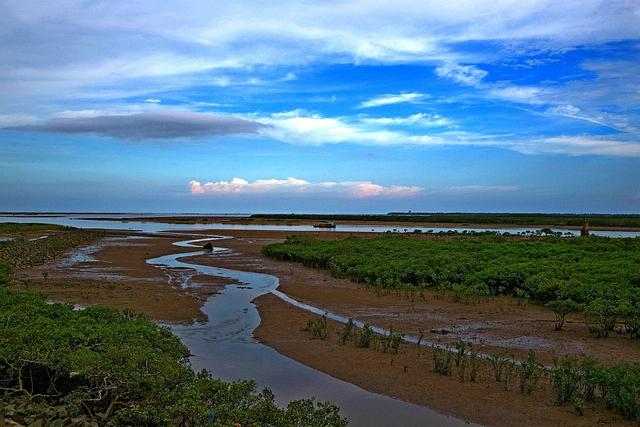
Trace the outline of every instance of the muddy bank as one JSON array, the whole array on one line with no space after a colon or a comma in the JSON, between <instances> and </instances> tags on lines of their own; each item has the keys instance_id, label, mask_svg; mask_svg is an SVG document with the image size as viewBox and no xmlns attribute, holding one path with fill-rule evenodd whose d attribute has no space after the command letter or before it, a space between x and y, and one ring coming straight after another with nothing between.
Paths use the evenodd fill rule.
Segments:
<instances>
[{"instance_id":1,"label":"muddy bank","mask_svg":"<svg viewBox=\"0 0 640 427\"><path fill-rule=\"evenodd\" d=\"M166 237L131 236L115 233L111 233L102 239L90 245L73 250L52 262L18 272L15 276L12 286L42 293L52 300L85 306L104 305L119 309L127 308L142 313L158 321L173 323L190 323L194 321L206 321L206 315L200 310L207 298L232 281L221 278L196 275L189 270L178 269L162 270L145 263L148 258L187 250L171 245L180 238Z\"/></svg>"},{"instance_id":2,"label":"muddy bank","mask_svg":"<svg viewBox=\"0 0 640 427\"><path fill-rule=\"evenodd\" d=\"M486 364L481 365L478 380L470 382L467 372L464 383L460 383L457 368L453 368L453 376L443 376L433 372L432 351L425 348L419 349L413 345L402 345L398 354L385 353L365 348L356 348L351 340L343 346L338 343L338 333L343 329L343 325L329 320L329 334L326 340L312 339L302 328L311 315L307 312L287 304L272 295L266 295L255 301L263 321L254 334L258 339L286 355L305 364L369 390L418 404L468 421L486 425L507 426L539 426L636 425L626 421L602 408L588 409L583 417L576 416L571 405L558 406L553 403L551 388L547 380L543 380L540 388L531 395L524 395L519 392L517 378L511 379L507 392L502 384L495 381L493 373Z\"/></svg>"}]
</instances>

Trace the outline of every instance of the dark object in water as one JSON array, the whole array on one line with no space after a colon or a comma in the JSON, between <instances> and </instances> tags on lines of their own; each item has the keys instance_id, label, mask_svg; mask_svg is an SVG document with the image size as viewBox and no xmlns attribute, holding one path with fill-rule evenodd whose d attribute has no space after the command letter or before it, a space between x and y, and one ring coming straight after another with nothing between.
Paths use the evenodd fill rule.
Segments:
<instances>
[{"instance_id":1,"label":"dark object in water","mask_svg":"<svg viewBox=\"0 0 640 427\"><path fill-rule=\"evenodd\" d=\"M313 225L314 228L336 228L336 224L333 222L321 222Z\"/></svg>"},{"instance_id":2,"label":"dark object in water","mask_svg":"<svg viewBox=\"0 0 640 427\"><path fill-rule=\"evenodd\" d=\"M213 247L211 243L209 242L207 242L207 243L203 245L203 249L210 250L208 251L213 251Z\"/></svg>"},{"instance_id":3,"label":"dark object in water","mask_svg":"<svg viewBox=\"0 0 640 427\"><path fill-rule=\"evenodd\" d=\"M446 328L433 328L435 329L431 329L430 332L435 334L446 335L451 333L451 330Z\"/></svg>"}]
</instances>

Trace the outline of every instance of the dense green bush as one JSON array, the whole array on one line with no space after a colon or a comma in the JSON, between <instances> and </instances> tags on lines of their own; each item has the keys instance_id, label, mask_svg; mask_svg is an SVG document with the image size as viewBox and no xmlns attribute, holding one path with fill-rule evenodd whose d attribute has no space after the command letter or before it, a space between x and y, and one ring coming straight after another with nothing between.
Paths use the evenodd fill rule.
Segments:
<instances>
[{"instance_id":1,"label":"dense green bush","mask_svg":"<svg viewBox=\"0 0 640 427\"><path fill-rule=\"evenodd\" d=\"M617 322L618 316L620 312L620 303L616 301L612 301L604 298L596 298L587 305L584 310L590 332L599 337L604 337L608 336L609 332L613 330Z\"/></svg>"},{"instance_id":2,"label":"dense green bush","mask_svg":"<svg viewBox=\"0 0 640 427\"><path fill-rule=\"evenodd\" d=\"M598 399L603 399L609 409L614 410L629 419L640 421L640 364L632 364L623 363L608 367L602 365L588 358L579 360L573 357L568 357L559 362L557 360L555 368L552 372L552 382L557 404L572 402L578 413L582 412L585 403Z\"/></svg>"},{"instance_id":3,"label":"dense green bush","mask_svg":"<svg viewBox=\"0 0 640 427\"><path fill-rule=\"evenodd\" d=\"M245 426L257 425L314 426L345 425L336 407L307 400L293 402L283 410L274 403L274 395L268 389L258 392L252 381L228 383L212 378L206 371L195 375L188 363L189 352L172 333L141 316L98 307L75 311L68 305L48 303L43 296L0 289L0 388L6 393L0 396L2 407L19 408L24 399L30 403L25 409L5 415L30 419L43 419L46 425L55 422L73 424L74 420L89 420L100 425L229 425L237 422ZM6 271L6 265L0 262L0 272Z\"/></svg>"},{"instance_id":4,"label":"dense green bush","mask_svg":"<svg viewBox=\"0 0 640 427\"><path fill-rule=\"evenodd\" d=\"M600 299L608 302L616 312L625 308L630 331L635 331L640 305L640 239L576 238L545 237L541 238L513 238L495 236L457 236L444 239L418 239L401 236L388 236L376 238L349 238L342 240L323 240L297 236L289 237L284 243L268 245L264 249L264 254L278 259L299 262L311 267L328 269L336 277L346 278L380 288L416 288L435 287L439 289L450 289L461 299L474 295L497 295L526 296L543 303L554 301L572 301L572 308L589 306L592 302Z\"/></svg>"}]
</instances>

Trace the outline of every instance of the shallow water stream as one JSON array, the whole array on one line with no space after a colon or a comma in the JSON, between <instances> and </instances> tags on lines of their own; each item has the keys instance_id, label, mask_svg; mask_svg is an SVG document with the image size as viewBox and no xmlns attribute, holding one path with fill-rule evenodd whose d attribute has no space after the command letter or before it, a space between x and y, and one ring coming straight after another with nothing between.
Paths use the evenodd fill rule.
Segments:
<instances>
[{"instance_id":1,"label":"shallow water stream","mask_svg":"<svg viewBox=\"0 0 640 427\"><path fill-rule=\"evenodd\" d=\"M258 311L251 301L258 296L271 292L277 295L278 278L271 275L206 266L184 262L179 259L210 253L201 250L192 252L167 255L147 260L149 264L164 268L186 268L194 270L201 274L227 278L237 281L240 285L228 285L218 294L208 299L203 308L209 321L188 326L170 326L193 354L191 361L195 370L206 369L223 380L254 379L258 385L271 388L275 393L280 404L286 404L289 400L313 396L322 401L328 400L338 405L353 426L455 426L470 425L461 420L443 415L426 408L367 391L318 371L280 354L273 349L256 341L252 336L260 321ZM175 243L183 247L198 247L194 245L213 238L212 237ZM213 254L224 252L224 248L215 248Z\"/></svg>"}]
</instances>

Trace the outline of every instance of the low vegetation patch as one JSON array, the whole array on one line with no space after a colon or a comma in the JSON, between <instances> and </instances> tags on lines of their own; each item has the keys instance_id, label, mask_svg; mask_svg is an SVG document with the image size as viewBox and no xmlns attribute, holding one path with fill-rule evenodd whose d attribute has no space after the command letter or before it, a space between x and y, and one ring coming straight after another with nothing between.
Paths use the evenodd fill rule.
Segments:
<instances>
[{"instance_id":1,"label":"low vegetation patch","mask_svg":"<svg viewBox=\"0 0 640 427\"><path fill-rule=\"evenodd\" d=\"M472 302L474 298L501 295L513 296L520 300L531 299L549 306L556 314L555 330L562 329L567 315L573 311L584 312L591 329L597 336L606 336L616 322L623 322L629 336L636 337L640 328L640 239L578 238L545 237L535 238L518 238L499 236L466 236L442 238L416 239L404 236L388 236L367 239L353 237L341 240L321 240L309 237L292 236L282 243L265 246L264 255L282 260L298 262L310 267L327 269L334 276L368 284L382 294L381 289L412 290L421 290L429 287L450 292L457 301Z\"/></svg>"},{"instance_id":2,"label":"low vegetation patch","mask_svg":"<svg viewBox=\"0 0 640 427\"><path fill-rule=\"evenodd\" d=\"M640 364L631 364L623 363L608 367L602 365L588 358L578 359L574 357L569 357L555 362L555 368L552 372L552 383L556 401L559 404L570 403L574 405L574 409L577 414L581 415L588 403L599 399L604 401L607 407L632 420L640 421Z\"/></svg>"},{"instance_id":3,"label":"low vegetation patch","mask_svg":"<svg viewBox=\"0 0 640 427\"><path fill-rule=\"evenodd\" d=\"M23 233L28 232L51 231L57 231L70 230L73 228L64 226L52 224L34 223L23 223L7 222L5 223L0 223L0 233Z\"/></svg>"},{"instance_id":4,"label":"low vegetation patch","mask_svg":"<svg viewBox=\"0 0 640 427\"><path fill-rule=\"evenodd\" d=\"M32 240L27 238L21 237L0 244L0 259L10 264L13 269L18 270L44 264L53 260L69 250L75 247L89 244L103 237L105 233L98 231L84 230L69 228L61 228L62 231L55 232L45 238ZM21 226L27 225L57 227L46 224L17 224Z\"/></svg>"}]
</instances>

